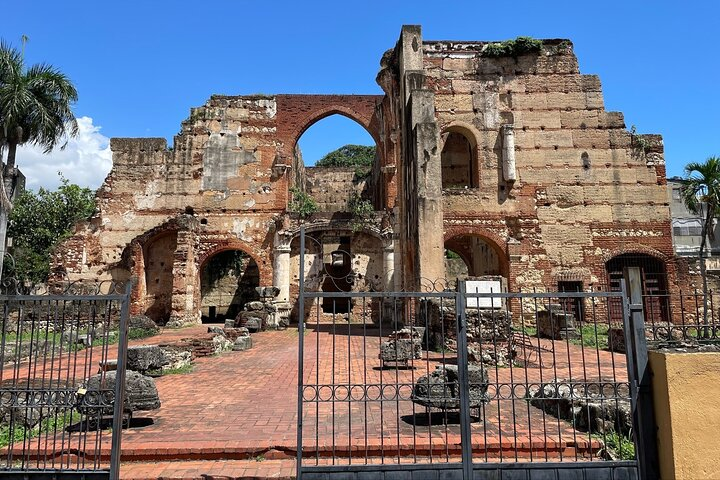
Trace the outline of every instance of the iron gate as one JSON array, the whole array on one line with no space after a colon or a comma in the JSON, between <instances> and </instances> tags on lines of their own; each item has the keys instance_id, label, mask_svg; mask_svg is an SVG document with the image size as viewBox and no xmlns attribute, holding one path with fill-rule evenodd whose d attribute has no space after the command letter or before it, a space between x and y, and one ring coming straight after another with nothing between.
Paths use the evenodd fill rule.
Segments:
<instances>
[{"instance_id":1,"label":"iron gate","mask_svg":"<svg viewBox=\"0 0 720 480\"><path fill-rule=\"evenodd\" d=\"M331 279L339 284L358 284L352 273L336 279L326 264L336 258L314 239L301 234L299 319L299 351L297 475L305 479L349 478L512 479L625 479L656 478L654 435L645 372L647 362L641 302L628 302L623 285L621 292L510 293L466 291L466 283L434 282L425 292L317 291ZM618 300L622 307L623 325L612 324L614 306ZM583 304L579 314L568 312L565 306ZM617 353L619 341L628 353Z\"/></svg>"},{"instance_id":2,"label":"iron gate","mask_svg":"<svg viewBox=\"0 0 720 480\"><path fill-rule=\"evenodd\" d=\"M0 296L2 308L2 331L0 335L0 451L3 459L0 465L0 477L29 479L42 478L119 478L120 447L122 424L130 285L121 287L115 284L71 284L54 291L31 291L11 283Z\"/></svg>"}]
</instances>

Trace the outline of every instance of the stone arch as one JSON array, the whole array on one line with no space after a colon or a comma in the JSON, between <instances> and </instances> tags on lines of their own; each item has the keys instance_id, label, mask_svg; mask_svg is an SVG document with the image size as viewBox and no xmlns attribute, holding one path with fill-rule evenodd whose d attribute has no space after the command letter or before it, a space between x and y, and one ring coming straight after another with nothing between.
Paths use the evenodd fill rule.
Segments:
<instances>
[{"instance_id":1,"label":"stone arch","mask_svg":"<svg viewBox=\"0 0 720 480\"><path fill-rule=\"evenodd\" d=\"M201 266L198 270L199 304L202 322L214 322L228 318L235 318L242 309L246 303L260 299L256 288L260 286L260 272L258 262L243 249L226 247L217 249L205 257Z\"/></svg>"},{"instance_id":2,"label":"stone arch","mask_svg":"<svg viewBox=\"0 0 720 480\"><path fill-rule=\"evenodd\" d=\"M463 248L459 245L459 241L469 238L477 239L489 247L496 257L497 263L497 274L509 279L509 263L506 243L495 233L485 229L471 226L456 226L445 230L444 242L445 248L457 252L468 267L470 275L476 276L478 272L473 272L472 263L472 253L467 248Z\"/></svg>"},{"instance_id":3,"label":"stone arch","mask_svg":"<svg viewBox=\"0 0 720 480\"><path fill-rule=\"evenodd\" d=\"M479 188L480 178L478 155L479 133L475 127L465 122L455 121L444 127L441 134L441 161L442 183L443 188Z\"/></svg>"},{"instance_id":4,"label":"stone arch","mask_svg":"<svg viewBox=\"0 0 720 480\"><path fill-rule=\"evenodd\" d=\"M360 124L371 136L378 146L380 143L381 137L380 133L381 123L377 117L376 112L377 106L381 104L383 96L374 95L278 95L276 99L277 103L277 115L276 120L278 137L284 142L284 155L291 158L298 140L309 127L326 117L336 114L342 115Z\"/></svg>"},{"instance_id":5,"label":"stone arch","mask_svg":"<svg viewBox=\"0 0 720 480\"><path fill-rule=\"evenodd\" d=\"M268 262L262 260L262 255L248 243L236 238L226 240L217 242L204 242L201 247L201 252L197 257L198 275L205 266L208 260L219 253L224 251L235 250L243 251L257 264L259 275L260 286L268 286L272 285L272 269Z\"/></svg>"}]
</instances>

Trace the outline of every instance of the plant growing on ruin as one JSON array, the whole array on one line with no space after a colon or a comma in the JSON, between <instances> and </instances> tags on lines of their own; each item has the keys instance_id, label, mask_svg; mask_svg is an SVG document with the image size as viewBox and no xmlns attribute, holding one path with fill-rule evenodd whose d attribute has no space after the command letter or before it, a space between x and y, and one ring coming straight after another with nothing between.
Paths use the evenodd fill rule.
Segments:
<instances>
[{"instance_id":1,"label":"plant growing on ruin","mask_svg":"<svg viewBox=\"0 0 720 480\"><path fill-rule=\"evenodd\" d=\"M16 157L17 147L24 144L37 145L44 148L45 153L50 153L58 144L63 148L68 137L78 135L78 126L71 108L72 104L77 101L77 91L69 79L60 71L48 64L38 64L27 67L24 62L24 48L27 38L23 36L23 50L21 51L0 40L0 163L5 163L0 184L0 272L2 272L8 220L13 207L19 173L16 167Z\"/></svg>"},{"instance_id":2,"label":"plant growing on ruin","mask_svg":"<svg viewBox=\"0 0 720 480\"><path fill-rule=\"evenodd\" d=\"M720 157L710 157L704 162L691 162L685 166L685 182L680 191L682 199L688 210L700 216L702 221L701 236L701 242L698 255L701 276L703 283L703 323L706 327L703 335L708 336L707 325L708 305L706 264L704 260L707 243L707 239L714 240L714 233L713 224L720 211Z\"/></svg>"},{"instance_id":3,"label":"plant growing on ruin","mask_svg":"<svg viewBox=\"0 0 720 480\"><path fill-rule=\"evenodd\" d=\"M352 214L352 218L351 222L353 231L357 231L361 230L372 221L373 215L375 210L372 204L369 200L363 198L358 192L354 192L351 196L348 202L348 211Z\"/></svg>"},{"instance_id":4,"label":"plant growing on ruin","mask_svg":"<svg viewBox=\"0 0 720 480\"><path fill-rule=\"evenodd\" d=\"M634 151L639 154L643 156L646 154L649 147L649 144L647 140L639 134L637 132L635 125L632 125L630 130L631 136L631 144Z\"/></svg>"},{"instance_id":5,"label":"plant growing on ruin","mask_svg":"<svg viewBox=\"0 0 720 480\"><path fill-rule=\"evenodd\" d=\"M525 36L520 36L515 39L501 42L488 43L482 53L483 56L491 58L508 57L517 57L524 54L540 52L542 45L542 41Z\"/></svg>"},{"instance_id":6,"label":"plant growing on ruin","mask_svg":"<svg viewBox=\"0 0 720 480\"><path fill-rule=\"evenodd\" d=\"M295 187L290 188L291 198L288 208L290 212L296 213L302 218L306 218L318 211L318 207L316 201L307 193Z\"/></svg>"}]
</instances>

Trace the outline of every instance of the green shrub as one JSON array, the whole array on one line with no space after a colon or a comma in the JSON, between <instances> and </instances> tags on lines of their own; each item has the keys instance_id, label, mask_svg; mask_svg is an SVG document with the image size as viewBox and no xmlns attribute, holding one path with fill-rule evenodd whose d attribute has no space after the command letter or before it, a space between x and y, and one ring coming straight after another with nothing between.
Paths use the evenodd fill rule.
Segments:
<instances>
[{"instance_id":1,"label":"green shrub","mask_svg":"<svg viewBox=\"0 0 720 480\"><path fill-rule=\"evenodd\" d=\"M542 45L542 41L525 36L520 36L515 39L487 44L482 53L483 56L491 58L508 57L516 57L524 54L540 52Z\"/></svg>"},{"instance_id":2,"label":"green shrub","mask_svg":"<svg viewBox=\"0 0 720 480\"><path fill-rule=\"evenodd\" d=\"M307 193L295 187L290 188L291 200L288 208L290 212L298 213L301 218L306 218L318 211L318 206L314 199Z\"/></svg>"}]
</instances>

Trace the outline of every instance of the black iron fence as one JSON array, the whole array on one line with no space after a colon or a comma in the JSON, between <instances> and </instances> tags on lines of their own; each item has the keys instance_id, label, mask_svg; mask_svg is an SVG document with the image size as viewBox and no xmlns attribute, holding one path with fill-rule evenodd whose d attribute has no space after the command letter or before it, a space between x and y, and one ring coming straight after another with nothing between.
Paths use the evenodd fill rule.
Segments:
<instances>
[{"instance_id":1,"label":"black iron fence","mask_svg":"<svg viewBox=\"0 0 720 480\"><path fill-rule=\"evenodd\" d=\"M0 339L0 475L18 475L29 478L46 476L80 478L118 478L120 438L124 395L124 361L127 344L127 327L129 292L124 287L93 285L67 285L63 288L31 294L18 294L18 284L11 284L10 293L0 295L2 326Z\"/></svg>"},{"instance_id":2,"label":"black iron fence","mask_svg":"<svg viewBox=\"0 0 720 480\"><path fill-rule=\"evenodd\" d=\"M298 475L305 478L326 478L337 473L352 478L390 474L405 478L547 478L644 478L654 470L647 444L648 426L645 389L639 388L646 365L645 336L635 333L644 330L640 302L630 304L624 292L492 293L485 283L460 282L457 289L449 290L447 282L436 282L425 292L337 292L309 291L333 276L322 269L322 257L306 261L302 244L300 264L312 266L315 275L325 275L323 282L301 283L299 336ZM623 352L610 348L621 340L613 330L617 317L613 314L614 302L621 308Z\"/></svg>"}]
</instances>

